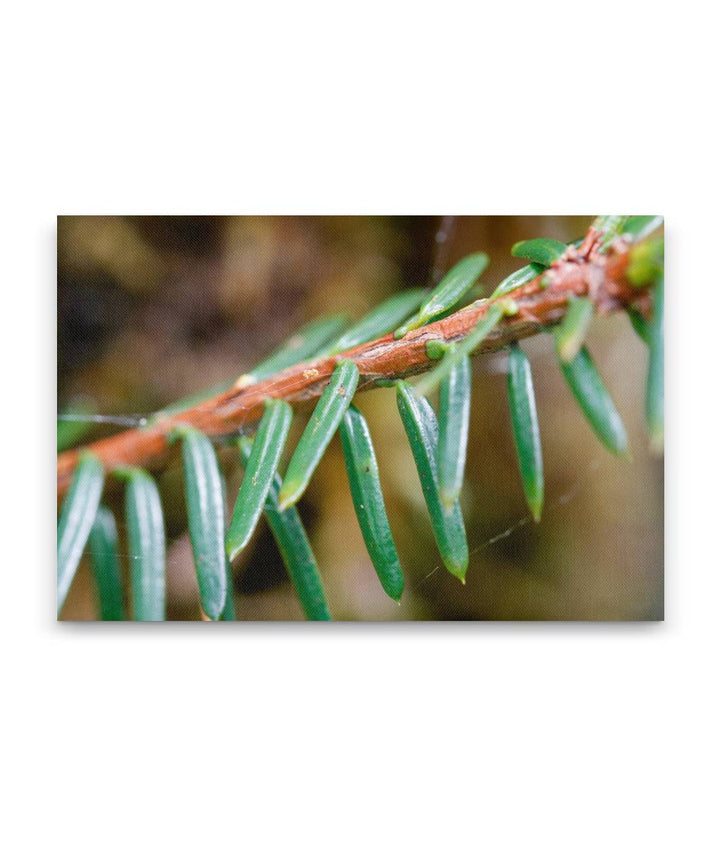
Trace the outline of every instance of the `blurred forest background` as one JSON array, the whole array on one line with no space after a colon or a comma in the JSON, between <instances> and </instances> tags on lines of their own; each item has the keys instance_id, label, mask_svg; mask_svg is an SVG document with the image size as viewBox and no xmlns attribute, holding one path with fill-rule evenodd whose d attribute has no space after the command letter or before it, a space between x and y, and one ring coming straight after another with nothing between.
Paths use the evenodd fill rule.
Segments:
<instances>
[{"instance_id":1,"label":"blurred forest background","mask_svg":"<svg viewBox=\"0 0 720 856\"><path fill-rule=\"evenodd\" d=\"M463 503L471 555L466 587L441 568L416 472L390 388L361 393L356 401L369 421L378 456L389 517L406 576L406 589L400 607L384 594L365 550L352 505L338 438L334 439L299 507L317 557L333 617L346 620L461 619L637 620L663 617L663 464L648 454L643 415L647 351L623 314L594 322L588 344L628 429L632 461L617 460L604 450L571 397L557 365L551 336L539 335L526 342L534 373L546 471L546 508L539 526L528 520L514 451L505 388L505 356L475 357L471 428ZM486 250L492 261L482 279L486 294L522 262L509 256L514 241L541 236L570 241L584 235L592 217L457 217L450 224L439 217L63 217L58 218L58 412L128 415L150 414L177 399L244 373L305 322L328 312L345 312L356 318L398 289L427 285L468 252ZM234 598L239 620L300 619L301 611L268 528L263 521L234 568ZM168 619L200 619L193 561L186 526L181 469L177 460L159 478L168 535ZM93 584L84 559L61 618L94 620L97 614ZM233 452L220 453L231 502L243 476ZM83 442L121 429L95 424L81 438ZM121 495L107 492L123 535ZM291 451L304 425L304 416L295 420L288 445ZM444 221L447 241L435 241Z\"/></svg>"}]
</instances>

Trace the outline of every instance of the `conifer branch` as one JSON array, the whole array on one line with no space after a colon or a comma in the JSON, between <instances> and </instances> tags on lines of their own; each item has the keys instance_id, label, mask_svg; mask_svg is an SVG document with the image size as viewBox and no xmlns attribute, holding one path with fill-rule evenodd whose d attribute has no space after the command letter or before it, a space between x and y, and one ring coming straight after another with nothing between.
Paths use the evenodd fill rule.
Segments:
<instances>
[{"instance_id":1,"label":"conifer branch","mask_svg":"<svg viewBox=\"0 0 720 856\"><path fill-rule=\"evenodd\" d=\"M458 342L471 332L495 300L482 300L396 339L390 334L333 356L298 364L257 382L249 375L242 375L230 389L188 409L157 420L147 427L132 429L59 455L57 461L57 497L65 495L82 451L87 448L96 455L107 472L120 467L136 466L156 470L165 465L171 453L170 433L179 425L190 425L215 439L237 434L238 430L251 428L261 420L265 399L281 399L293 405L311 403L319 398L339 360L353 360L360 372L359 391L427 371L434 363L426 350L427 342ZM600 234L591 227L579 248L572 246L548 269L510 294L513 314L507 315L479 347L476 354L497 351L513 342L533 335L563 320L571 296L589 297L600 316L631 307L647 316L650 310L648 289L634 287L626 277L631 245L619 238L603 253Z\"/></svg>"}]
</instances>

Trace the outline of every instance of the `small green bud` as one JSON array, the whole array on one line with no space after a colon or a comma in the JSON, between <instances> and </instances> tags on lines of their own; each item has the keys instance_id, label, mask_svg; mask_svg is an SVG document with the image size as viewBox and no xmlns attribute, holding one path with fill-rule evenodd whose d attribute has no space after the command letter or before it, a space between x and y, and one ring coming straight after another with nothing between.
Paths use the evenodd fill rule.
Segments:
<instances>
[{"instance_id":1,"label":"small green bud","mask_svg":"<svg viewBox=\"0 0 720 856\"><path fill-rule=\"evenodd\" d=\"M425 348L428 358L432 360L438 360L442 358L446 352L448 346L447 343L442 340L432 340L427 342Z\"/></svg>"},{"instance_id":2,"label":"small green bud","mask_svg":"<svg viewBox=\"0 0 720 856\"><path fill-rule=\"evenodd\" d=\"M629 260L626 275L629 282L635 287L643 287L655 281L658 275L662 272L664 264L664 238L656 238L631 247L629 254Z\"/></svg>"}]
</instances>

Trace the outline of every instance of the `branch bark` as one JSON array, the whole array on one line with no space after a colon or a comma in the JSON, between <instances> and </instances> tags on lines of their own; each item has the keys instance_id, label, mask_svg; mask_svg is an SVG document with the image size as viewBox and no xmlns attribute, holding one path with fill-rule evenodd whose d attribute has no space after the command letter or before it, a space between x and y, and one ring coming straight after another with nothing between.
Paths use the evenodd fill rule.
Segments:
<instances>
[{"instance_id":1,"label":"branch bark","mask_svg":"<svg viewBox=\"0 0 720 856\"><path fill-rule=\"evenodd\" d=\"M433 363L426 354L426 343L433 340L458 341L465 337L484 316L492 301L477 302L445 318L413 331L396 341L391 334L349 350L340 355L296 365L254 384L243 376L227 391L186 410L159 420L150 426L128 430L81 448L61 453L57 459L57 492L60 499L69 487L80 452L88 448L99 458L107 472L121 466L141 466L153 470L162 468L170 453L167 435L177 424L190 424L214 438L236 434L238 429L251 427L261 419L265 398L281 398L294 405L312 402L320 396L339 359L350 358L357 364L361 375L358 391L429 370ZM618 239L605 255L599 252L599 235L591 228L580 247L572 247L548 270L511 294L519 309L516 315L505 318L480 346L476 353L497 351L510 343L533 335L563 319L570 295L590 296L599 314L606 315L632 305L647 315L649 311L648 291L635 289L625 278L630 245Z\"/></svg>"}]
</instances>

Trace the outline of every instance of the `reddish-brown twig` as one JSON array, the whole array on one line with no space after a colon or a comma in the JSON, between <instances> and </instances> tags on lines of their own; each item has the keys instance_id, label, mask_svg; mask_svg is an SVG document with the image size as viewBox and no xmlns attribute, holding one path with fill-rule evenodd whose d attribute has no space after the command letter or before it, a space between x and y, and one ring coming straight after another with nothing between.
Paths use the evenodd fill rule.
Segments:
<instances>
[{"instance_id":1,"label":"reddish-brown twig","mask_svg":"<svg viewBox=\"0 0 720 856\"><path fill-rule=\"evenodd\" d=\"M296 365L259 382L249 383L242 378L229 390L184 411L160 420L145 428L131 429L85 446L99 457L107 471L129 465L158 469L164 465L169 455L168 433L178 424L191 424L214 438L231 435L260 421L265 398L282 398L294 405L317 400L330 377L338 359L349 358L358 364L361 390L425 371L433 365L426 353L426 343L432 340L456 341L465 337L485 314L491 301L480 301L445 318L413 331L398 341L390 335L356 347L340 355ZM581 246L571 248L547 271L512 293L518 308L517 314L504 319L478 348L478 353L496 351L512 342L532 335L562 319L570 295L587 295L592 299L599 314L606 314L633 305L647 314L649 304L647 292L633 288L625 278L630 246L618 239L605 255L598 252L598 234L591 228ZM59 454L57 461L57 491L60 498L69 486L81 448Z\"/></svg>"}]
</instances>

